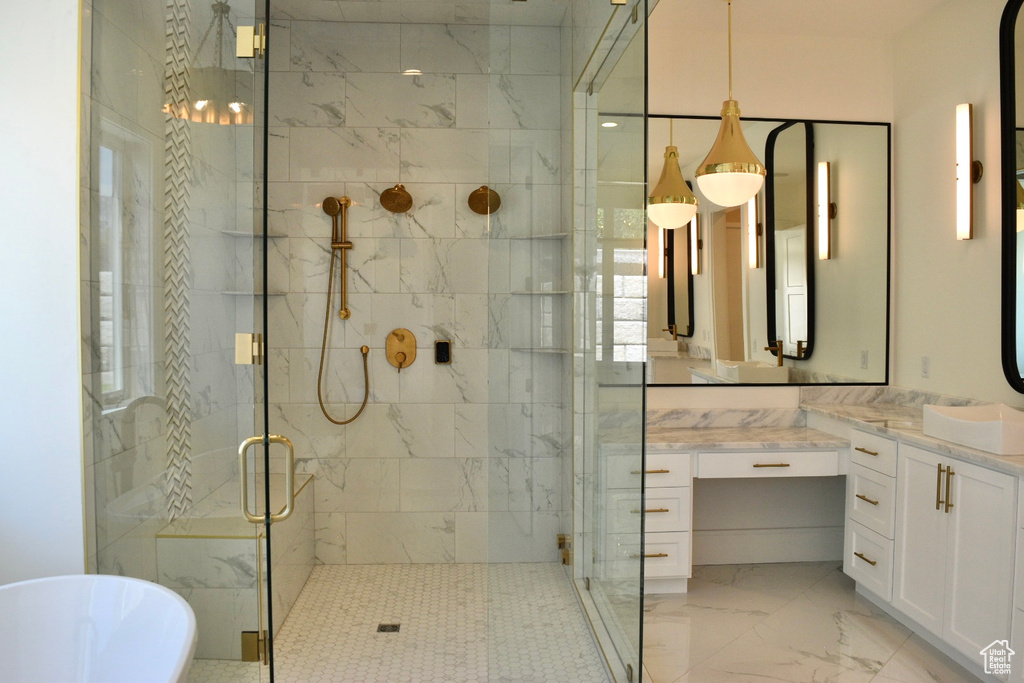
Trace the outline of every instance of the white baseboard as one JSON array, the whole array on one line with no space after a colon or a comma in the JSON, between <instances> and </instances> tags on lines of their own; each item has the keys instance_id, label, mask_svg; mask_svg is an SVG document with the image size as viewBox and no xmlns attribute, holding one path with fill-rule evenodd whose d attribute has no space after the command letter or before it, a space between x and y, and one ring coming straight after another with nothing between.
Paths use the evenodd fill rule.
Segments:
<instances>
[{"instance_id":1,"label":"white baseboard","mask_svg":"<svg viewBox=\"0 0 1024 683\"><path fill-rule=\"evenodd\" d=\"M842 526L832 527L761 529L697 530L693 531L693 565L740 564L827 561L843 561L844 530Z\"/></svg>"}]
</instances>

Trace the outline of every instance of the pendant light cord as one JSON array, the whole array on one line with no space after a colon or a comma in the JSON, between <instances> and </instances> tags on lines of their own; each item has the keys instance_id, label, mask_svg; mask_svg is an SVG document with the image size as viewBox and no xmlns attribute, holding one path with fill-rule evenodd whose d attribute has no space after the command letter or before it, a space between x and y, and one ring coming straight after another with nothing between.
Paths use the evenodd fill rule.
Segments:
<instances>
[{"instance_id":1,"label":"pendant light cord","mask_svg":"<svg viewBox=\"0 0 1024 683\"><path fill-rule=\"evenodd\" d=\"M729 100L733 100L732 73L732 52L731 29L731 0L729 0L728 3L728 69L729 91Z\"/></svg>"}]
</instances>

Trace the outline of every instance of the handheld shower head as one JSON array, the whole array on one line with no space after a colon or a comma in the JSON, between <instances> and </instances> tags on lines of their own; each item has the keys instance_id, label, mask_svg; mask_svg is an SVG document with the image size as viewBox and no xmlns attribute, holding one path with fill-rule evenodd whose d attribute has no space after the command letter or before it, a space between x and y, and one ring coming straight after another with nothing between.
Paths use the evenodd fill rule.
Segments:
<instances>
[{"instance_id":1,"label":"handheld shower head","mask_svg":"<svg viewBox=\"0 0 1024 683\"><path fill-rule=\"evenodd\" d=\"M323 211L327 214L332 217L338 216L342 208L342 203L338 198L328 196L322 202Z\"/></svg>"}]
</instances>

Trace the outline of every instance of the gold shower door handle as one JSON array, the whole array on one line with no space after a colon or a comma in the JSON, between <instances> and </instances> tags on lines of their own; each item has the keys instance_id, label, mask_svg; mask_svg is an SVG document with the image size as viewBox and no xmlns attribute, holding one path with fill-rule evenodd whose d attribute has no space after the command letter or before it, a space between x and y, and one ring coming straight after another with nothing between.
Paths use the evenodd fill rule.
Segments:
<instances>
[{"instance_id":1,"label":"gold shower door handle","mask_svg":"<svg viewBox=\"0 0 1024 683\"><path fill-rule=\"evenodd\" d=\"M288 518L294 510L294 499L295 493L294 478L294 447L291 441L282 435L268 435L266 440L267 444L276 443L284 445L288 448L285 465L285 489L286 503L285 507L279 514L269 514L269 524L280 522ZM241 498L240 503L243 515L249 522L256 524L268 521L265 517L252 514L248 508L248 479L246 475L247 465L247 453L250 447L264 442L264 438L260 436L253 436L243 441L238 448L239 458L240 490Z\"/></svg>"}]
</instances>

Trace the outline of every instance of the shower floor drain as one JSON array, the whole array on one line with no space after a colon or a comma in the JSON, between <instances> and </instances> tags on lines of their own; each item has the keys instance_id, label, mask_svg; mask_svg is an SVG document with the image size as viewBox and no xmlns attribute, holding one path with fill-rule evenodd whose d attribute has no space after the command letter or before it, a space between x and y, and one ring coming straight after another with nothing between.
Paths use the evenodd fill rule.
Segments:
<instances>
[{"instance_id":1,"label":"shower floor drain","mask_svg":"<svg viewBox=\"0 0 1024 683\"><path fill-rule=\"evenodd\" d=\"M377 633L395 633L399 632L400 628L400 624L396 623L390 624L384 623L378 624Z\"/></svg>"}]
</instances>

